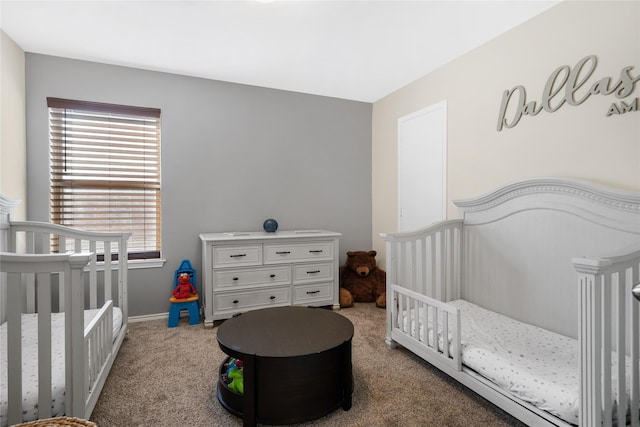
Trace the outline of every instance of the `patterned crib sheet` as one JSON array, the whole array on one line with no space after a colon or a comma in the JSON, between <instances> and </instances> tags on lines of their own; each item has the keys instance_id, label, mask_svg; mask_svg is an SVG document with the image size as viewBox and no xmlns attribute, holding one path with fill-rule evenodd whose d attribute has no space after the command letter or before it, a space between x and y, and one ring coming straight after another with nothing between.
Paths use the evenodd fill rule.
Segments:
<instances>
[{"instance_id":1,"label":"patterned crib sheet","mask_svg":"<svg viewBox=\"0 0 640 427\"><path fill-rule=\"evenodd\" d=\"M529 324L527 324L488 310L463 300L456 300L448 303L461 310L461 330L462 364L519 398L572 424L579 424L579 341ZM433 331L429 320L427 340L433 346ZM617 402L617 377L612 382L615 402ZM442 330L438 334L438 346L442 349ZM422 323L419 332L421 339L424 339ZM627 388L630 381L630 375L626 382ZM612 370L618 364L614 360ZM411 326L415 332L415 322ZM424 318L421 312L418 318Z\"/></svg>"},{"instance_id":2,"label":"patterned crib sheet","mask_svg":"<svg viewBox=\"0 0 640 427\"><path fill-rule=\"evenodd\" d=\"M22 325L23 337L22 341L23 369L23 421L32 421L38 418L37 400L38 396L37 323L37 314L22 314ZM65 355L64 350L65 343L64 330L64 313L53 313L52 318L52 417L64 415L64 359ZM0 427L7 426L8 394L7 385L8 379L7 371L8 367L7 352L7 326L4 322L0 327L0 379ZM116 337L122 325L122 311L118 308L113 306L113 336ZM93 309L84 311L84 322L85 328L97 314L100 309Z\"/></svg>"}]
</instances>

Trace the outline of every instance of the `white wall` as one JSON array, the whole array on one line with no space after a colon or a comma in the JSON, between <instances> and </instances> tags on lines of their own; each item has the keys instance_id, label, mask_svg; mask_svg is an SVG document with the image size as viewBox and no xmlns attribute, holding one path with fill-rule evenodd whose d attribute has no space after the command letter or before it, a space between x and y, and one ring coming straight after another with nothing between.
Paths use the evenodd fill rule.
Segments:
<instances>
[{"instance_id":1,"label":"white wall","mask_svg":"<svg viewBox=\"0 0 640 427\"><path fill-rule=\"evenodd\" d=\"M503 92L521 84L526 88L527 100L540 103L544 86L553 71L564 64L572 67L587 55L597 55L597 67L580 94L595 81L608 77L617 80L623 67L633 66L632 76L640 76L640 2L590 1L566 1L375 103L373 109L372 148L373 242L381 266L385 261L384 245L378 233L397 231L397 118L447 99L448 105L448 211L447 218L458 218L457 208L450 201L481 195L505 183L526 177L555 175L586 179L623 189L640 190L640 112L630 112L622 115L606 117L610 104L619 100L613 96L594 95L578 106L565 105L553 113L544 111L535 116L524 116L517 126L497 132L498 113ZM634 92L624 100L628 102L640 96L640 83L636 83Z\"/></svg>"},{"instance_id":2,"label":"white wall","mask_svg":"<svg viewBox=\"0 0 640 427\"><path fill-rule=\"evenodd\" d=\"M25 113L25 52L0 29L0 92L1 96L0 105L0 194L13 200L21 200L21 203L12 210L12 218L21 220L26 218L26 136Z\"/></svg>"}]
</instances>

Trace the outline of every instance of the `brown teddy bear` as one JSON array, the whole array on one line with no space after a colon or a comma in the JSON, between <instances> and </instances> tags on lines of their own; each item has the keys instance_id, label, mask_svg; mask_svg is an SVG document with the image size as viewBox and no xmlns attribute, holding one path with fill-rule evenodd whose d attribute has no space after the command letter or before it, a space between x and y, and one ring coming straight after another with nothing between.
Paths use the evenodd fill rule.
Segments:
<instances>
[{"instance_id":1,"label":"brown teddy bear","mask_svg":"<svg viewBox=\"0 0 640 427\"><path fill-rule=\"evenodd\" d=\"M354 302L375 302L377 307L386 308L386 271L377 268L375 256L376 258L377 253L374 249L370 251L359 251L347 252L347 256L346 265L340 268L340 288L339 301L341 307L351 307Z\"/></svg>"}]
</instances>

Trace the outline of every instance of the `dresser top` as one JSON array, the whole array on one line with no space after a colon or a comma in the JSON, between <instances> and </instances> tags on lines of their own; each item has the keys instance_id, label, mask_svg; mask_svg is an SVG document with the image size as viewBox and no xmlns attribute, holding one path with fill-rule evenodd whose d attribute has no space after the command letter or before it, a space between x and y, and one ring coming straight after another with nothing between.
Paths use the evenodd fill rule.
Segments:
<instances>
[{"instance_id":1,"label":"dresser top","mask_svg":"<svg viewBox=\"0 0 640 427\"><path fill-rule=\"evenodd\" d=\"M272 240L297 238L301 239L310 238L332 238L341 236L341 233L324 230L311 229L307 230L285 230L268 233L263 231L241 232L223 232L201 233L199 236L203 242L216 241L231 241L254 240Z\"/></svg>"}]
</instances>

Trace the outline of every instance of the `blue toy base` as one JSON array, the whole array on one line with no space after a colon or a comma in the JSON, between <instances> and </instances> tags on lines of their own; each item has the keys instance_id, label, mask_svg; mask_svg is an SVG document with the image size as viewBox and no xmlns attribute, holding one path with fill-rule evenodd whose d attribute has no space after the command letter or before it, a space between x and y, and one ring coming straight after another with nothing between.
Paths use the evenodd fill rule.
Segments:
<instances>
[{"instance_id":1,"label":"blue toy base","mask_svg":"<svg viewBox=\"0 0 640 427\"><path fill-rule=\"evenodd\" d=\"M168 321L168 328L177 327L179 322L180 312L183 310L189 310L190 325L199 325L199 314L198 301L197 301L171 303Z\"/></svg>"}]
</instances>

